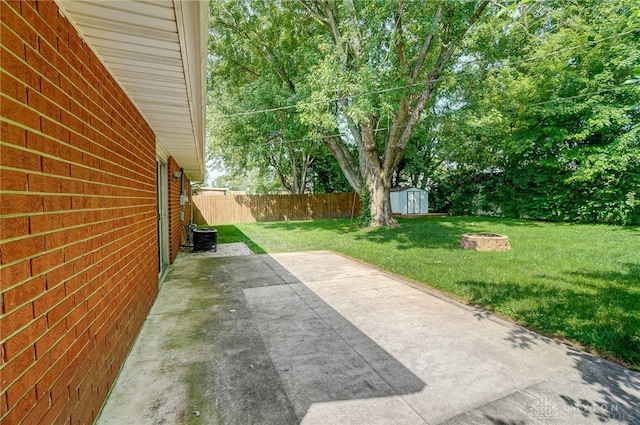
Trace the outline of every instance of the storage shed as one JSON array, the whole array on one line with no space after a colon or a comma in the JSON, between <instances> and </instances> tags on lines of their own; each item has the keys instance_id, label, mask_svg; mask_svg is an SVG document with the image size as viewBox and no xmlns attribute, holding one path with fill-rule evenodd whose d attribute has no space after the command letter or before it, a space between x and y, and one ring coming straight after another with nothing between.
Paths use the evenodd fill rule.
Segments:
<instances>
[{"instance_id":1,"label":"storage shed","mask_svg":"<svg viewBox=\"0 0 640 425\"><path fill-rule=\"evenodd\" d=\"M390 194L392 213L397 214L407 215L414 214L427 214L429 205L428 194L426 190L414 187L397 187L392 189Z\"/></svg>"}]
</instances>

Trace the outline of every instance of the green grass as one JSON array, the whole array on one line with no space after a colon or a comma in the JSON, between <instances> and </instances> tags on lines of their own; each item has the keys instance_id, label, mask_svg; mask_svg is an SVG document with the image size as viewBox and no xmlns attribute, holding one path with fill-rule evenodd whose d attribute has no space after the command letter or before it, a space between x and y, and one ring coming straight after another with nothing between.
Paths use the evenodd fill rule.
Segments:
<instances>
[{"instance_id":1,"label":"green grass","mask_svg":"<svg viewBox=\"0 0 640 425\"><path fill-rule=\"evenodd\" d=\"M234 226L218 226L219 243L243 241L256 253L269 253L314 250L332 250L377 266L389 272L405 276L469 304L477 305L547 335L574 341L600 355L620 362L640 371L640 227L617 227L605 225L579 225L474 217L426 217L411 219L400 219L398 228L359 229L349 226L349 220L319 220L315 221L241 224ZM498 233L508 235L513 249L507 252L484 252L464 250L459 247L461 234L471 232Z\"/></svg>"},{"instance_id":2,"label":"green grass","mask_svg":"<svg viewBox=\"0 0 640 425\"><path fill-rule=\"evenodd\" d=\"M201 228L217 228L217 243L221 244L225 243L244 242L252 252L258 254L265 254L267 252L239 230L235 225L222 225L214 226L208 225L210 226L197 226Z\"/></svg>"}]
</instances>

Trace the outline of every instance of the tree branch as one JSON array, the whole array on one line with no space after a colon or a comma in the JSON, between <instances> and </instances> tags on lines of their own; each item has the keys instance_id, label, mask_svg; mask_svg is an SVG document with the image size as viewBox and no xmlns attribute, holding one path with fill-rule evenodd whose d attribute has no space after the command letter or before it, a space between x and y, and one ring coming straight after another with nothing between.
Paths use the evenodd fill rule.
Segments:
<instances>
[{"instance_id":1,"label":"tree branch","mask_svg":"<svg viewBox=\"0 0 640 425\"><path fill-rule=\"evenodd\" d=\"M323 143L331 150L346 178L349 183L356 192L360 192L363 188L363 181L362 176L358 171L358 166L355 162L351 154L348 150L339 136L324 136L322 139Z\"/></svg>"},{"instance_id":2,"label":"tree branch","mask_svg":"<svg viewBox=\"0 0 640 425\"><path fill-rule=\"evenodd\" d=\"M410 74L411 82L415 83L422 67L427 54L431 46L433 39L435 30L430 33L426 37L419 54L415 62ZM438 7L434 20L433 24L435 28L439 24L442 17L443 7L442 2Z\"/></svg>"},{"instance_id":3,"label":"tree branch","mask_svg":"<svg viewBox=\"0 0 640 425\"><path fill-rule=\"evenodd\" d=\"M324 16L321 15L317 10L313 10L309 4L304 0L298 0L298 1L307 11L310 15L321 23L325 25L329 23L328 19ZM312 2L313 4L317 6L317 2Z\"/></svg>"},{"instance_id":4,"label":"tree branch","mask_svg":"<svg viewBox=\"0 0 640 425\"><path fill-rule=\"evenodd\" d=\"M335 2L332 8L327 2L320 0L312 0L311 2L315 7L315 11L306 0L297 0L309 13L313 17L330 30L336 44L337 46L340 42L341 36L339 29L337 18L337 12L335 9Z\"/></svg>"},{"instance_id":5,"label":"tree branch","mask_svg":"<svg viewBox=\"0 0 640 425\"><path fill-rule=\"evenodd\" d=\"M398 142L403 132L405 123L406 123L409 112L409 103L406 98L400 99L400 104L395 116L392 127L386 141L383 167L387 172L391 172L394 168L395 156L395 150L396 152Z\"/></svg>"},{"instance_id":6,"label":"tree branch","mask_svg":"<svg viewBox=\"0 0 640 425\"><path fill-rule=\"evenodd\" d=\"M228 59L233 63L239 68L250 74L251 74L258 78L260 77L260 74L259 74L233 58Z\"/></svg>"},{"instance_id":7,"label":"tree branch","mask_svg":"<svg viewBox=\"0 0 640 425\"><path fill-rule=\"evenodd\" d=\"M398 141L397 150L392 166L396 167L402 156L409 140L430 97L433 92L435 83L439 77L445 65L450 59L461 41L470 28L478 19L488 4L489 0L482 2L471 17L465 27L449 45L449 47L443 46L434 67L428 74L426 80L426 87L421 93L406 125Z\"/></svg>"},{"instance_id":8,"label":"tree branch","mask_svg":"<svg viewBox=\"0 0 640 425\"><path fill-rule=\"evenodd\" d=\"M269 154L269 159L271 164L274 168L275 172L283 187L291 193L292 191L291 184L290 184L282 173L279 166L277 161L273 154Z\"/></svg>"},{"instance_id":9,"label":"tree branch","mask_svg":"<svg viewBox=\"0 0 640 425\"><path fill-rule=\"evenodd\" d=\"M404 37L402 23L402 19L404 3L404 0L400 0L395 12L395 21L397 37L396 46L397 55L398 55L399 62L403 68L408 69L409 67L406 58L406 52L404 42Z\"/></svg>"}]
</instances>

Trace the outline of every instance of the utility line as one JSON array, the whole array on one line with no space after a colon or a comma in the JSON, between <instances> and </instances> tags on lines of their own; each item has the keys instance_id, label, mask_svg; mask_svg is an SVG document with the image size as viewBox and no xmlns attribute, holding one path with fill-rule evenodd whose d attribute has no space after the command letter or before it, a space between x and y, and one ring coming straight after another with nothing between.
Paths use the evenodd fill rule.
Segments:
<instances>
[{"instance_id":1,"label":"utility line","mask_svg":"<svg viewBox=\"0 0 640 425\"><path fill-rule=\"evenodd\" d=\"M598 95L640 85L640 83L634 83L603 90L589 92L563 98L554 99L547 101L538 102L521 105L506 109L506 111L515 111L515 110L555 103L559 103L593 95ZM306 141L315 141L319 139L331 137L343 137L349 135L346 133L338 133L336 134L322 135L315 137L306 137L295 139L281 139L280 143L288 144ZM406 124L399 126L391 126L373 129L373 133L390 130L396 128L403 128L407 126Z\"/></svg>"},{"instance_id":2,"label":"utility line","mask_svg":"<svg viewBox=\"0 0 640 425\"><path fill-rule=\"evenodd\" d=\"M331 103L339 101L345 98L355 98L401 90L425 85L426 81L407 85L393 87L356 94L347 95L337 98L311 102L307 102L284 106L236 113L212 116L212 118L231 118L285 110ZM497 69L506 66L510 66L533 61L548 57L557 55L565 51L573 50L593 44L612 39L640 31L640 27L636 27L627 31L600 39L561 49L546 54L511 62L495 67L482 68L475 70L456 74L456 76L469 75L474 75L481 71L485 71ZM450 78L453 76L442 76L430 81L434 83L445 78ZM470 61L462 64L474 63Z\"/></svg>"}]
</instances>

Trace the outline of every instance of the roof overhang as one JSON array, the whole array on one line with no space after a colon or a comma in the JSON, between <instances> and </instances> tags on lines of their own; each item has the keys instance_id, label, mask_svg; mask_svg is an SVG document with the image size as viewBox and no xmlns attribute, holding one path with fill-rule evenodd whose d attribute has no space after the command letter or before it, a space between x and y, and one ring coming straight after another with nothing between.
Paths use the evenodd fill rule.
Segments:
<instances>
[{"instance_id":1,"label":"roof overhang","mask_svg":"<svg viewBox=\"0 0 640 425\"><path fill-rule=\"evenodd\" d=\"M146 1L124 0L56 0L62 11L71 21L133 102L155 132L160 151L166 152L177 161L191 181L202 181L204 176L205 107L208 22L208 0L162 0Z\"/></svg>"}]
</instances>

